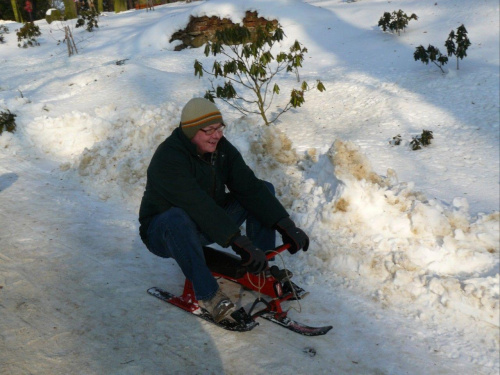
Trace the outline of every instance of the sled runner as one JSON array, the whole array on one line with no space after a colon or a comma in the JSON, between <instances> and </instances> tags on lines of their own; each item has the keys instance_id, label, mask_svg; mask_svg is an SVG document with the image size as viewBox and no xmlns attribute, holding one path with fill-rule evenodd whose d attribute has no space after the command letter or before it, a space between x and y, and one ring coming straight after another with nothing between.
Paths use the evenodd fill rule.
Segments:
<instances>
[{"instance_id":1,"label":"sled runner","mask_svg":"<svg viewBox=\"0 0 500 375\"><path fill-rule=\"evenodd\" d=\"M312 336L325 335L333 326L311 327L297 322L288 317L288 312L282 308L282 303L291 300L302 299L308 292L290 281L291 273L285 270L281 270L276 266L272 266L262 275L255 275L247 272L246 268L242 266L240 258L228 253L208 247L203 247L204 253L207 264L215 277L232 281L241 285L245 288L258 292L261 296L257 298L248 312L241 308L231 314L231 319L225 319L218 323L214 322L210 314L198 305L191 281L186 279L182 296L176 296L166 291L156 287L148 288L148 293L158 298L219 326L225 329L233 331L250 331L258 325L257 318L262 318L275 323L292 331L303 335ZM278 254L288 249L290 245L286 244L267 252L266 256L268 260L273 258ZM258 305L263 305L262 309L254 311Z\"/></svg>"}]
</instances>

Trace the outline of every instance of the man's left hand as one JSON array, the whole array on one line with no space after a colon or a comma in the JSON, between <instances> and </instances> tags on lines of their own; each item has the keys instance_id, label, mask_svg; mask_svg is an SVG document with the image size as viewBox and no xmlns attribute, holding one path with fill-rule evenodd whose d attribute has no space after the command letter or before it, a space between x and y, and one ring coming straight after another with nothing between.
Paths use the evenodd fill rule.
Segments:
<instances>
[{"instance_id":1,"label":"man's left hand","mask_svg":"<svg viewBox=\"0 0 500 375\"><path fill-rule=\"evenodd\" d=\"M302 229L298 228L292 220L288 216L278 221L276 225L276 228L281 235L284 243L290 244L288 251L292 254L294 254L301 249L303 249L303 251L307 251L309 246L309 238Z\"/></svg>"}]
</instances>

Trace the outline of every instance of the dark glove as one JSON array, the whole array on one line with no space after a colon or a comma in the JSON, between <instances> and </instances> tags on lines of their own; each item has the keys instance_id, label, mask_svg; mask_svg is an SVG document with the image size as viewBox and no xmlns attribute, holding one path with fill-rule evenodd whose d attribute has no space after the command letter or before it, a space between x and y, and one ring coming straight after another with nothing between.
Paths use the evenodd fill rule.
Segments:
<instances>
[{"instance_id":1,"label":"dark glove","mask_svg":"<svg viewBox=\"0 0 500 375\"><path fill-rule=\"evenodd\" d=\"M247 268L250 273L258 274L264 270L267 266L267 260L264 252L255 246L253 244L247 236L243 236L239 235L232 241L231 245L234 252L238 254L242 259L242 265Z\"/></svg>"},{"instance_id":2,"label":"dark glove","mask_svg":"<svg viewBox=\"0 0 500 375\"><path fill-rule=\"evenodd\" d=\"M295 224L288 216L278 221L275 227L281 235L284 243L286 244L290 244L288 251L292 254L294 254L301 249L303 249L303 251L307 251L309 246L309 237L299 228Z\"/></svg>"}]
</instances>

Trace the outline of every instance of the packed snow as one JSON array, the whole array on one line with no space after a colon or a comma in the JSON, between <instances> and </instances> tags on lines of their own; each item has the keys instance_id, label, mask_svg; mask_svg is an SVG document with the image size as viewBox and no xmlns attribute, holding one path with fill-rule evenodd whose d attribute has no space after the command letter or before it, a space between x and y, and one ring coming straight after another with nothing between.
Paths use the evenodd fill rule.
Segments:
<instances>
[{"instance_id":1,"label":"packed snow","mask_svg":"<svg viewBox=\"0 0 500 375\"><path fill-rule=\"evenodd\" d=\"M212 0L170 3L147 10L102 14L95 32L72 28L79 54L68 57L61 23L36 22L42 32L38 48L17 48L17 22L0 21L9 31L0 47L0 110L16 113L17 131L0 134L0 374L245 374L249 373L388 374L496 374L500 371L499 172L499 2L492 0L376 0L242 1ZM213 57L204 57L203 48L174 51L178 41L170 42L170 35L186 26L190 16L214 15L240 22L248 9L265 17L278 19L287 36L279 47L285 51L297 39L309 49L300 76L311 84L321 78L326 92L308 91L304 106L284 114L274 126L264 126L261 117L243 116L223 102L217 101L228 126L226 137L235 144L259 177L274 183L278 195L296 223L311 236L310 250L276 260L294 272L294 281L312 292L300 304L294 303L289 316L312 325L334 325L326 337L303 337L266 322L246 334L224 331L146 295L146 288L156 285L180 294L184 279L175 262L150 255L138 237L137 215L149 161L158 144L178 125L182 108L190 98L203 96L210 83L193 75L195 58L210 66ZM452 56L443 73L433 64L425 65L412 57L416 46L432 44L445 53L444 40L463 23L472 43L458 69ZM401 9L418 15L400 35L384 32L376 25L383 13ZM256 296L229 283L222 286L241 305L248 307ZM432 144L415 152L409 142L424 130L433 131ZM283 94L298 86L294 75L280 75L277 79ZM278 107L286 104L286 94L279 95Z\"/></svg>"}]
</instances>

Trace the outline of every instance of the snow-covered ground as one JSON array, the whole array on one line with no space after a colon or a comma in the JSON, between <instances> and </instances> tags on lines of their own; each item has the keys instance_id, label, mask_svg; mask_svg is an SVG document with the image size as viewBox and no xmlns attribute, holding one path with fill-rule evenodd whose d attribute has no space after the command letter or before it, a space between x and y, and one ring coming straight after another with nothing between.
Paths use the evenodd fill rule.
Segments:
<instances>
[{"instance_id":1,"label":"snow-covered ground","mask_svg":"<svg viewBox=\"0 0 500 375\"><path fill-rule=\"evenodd\" d=\"M79 54L68 58L60 26L38 21L42 34L39 47L18 49L14 22L2 22L10 31L0 49L0 111L16 113L17 132L0 134L0 374L245 374L249 373L390 374L499 374L499 338L499 2L492 0L414 0L234 1L212 0L204 2L174 3L157 7L154 12L134 11L102 14L96 33L73 29ZM175 263L149 254L138 237L137 211L145 182L145 170L156 147L178 123L182 106L192 97L203 96L209 81L194 77L193 60L209 61L200 49L175 51L169 35L185 26L190 15L218 15L239 22L247 9L280 21L288 38L281 45L286 50L296 38L309 49L300 77L310 82L321 79L327 91L307 93L305 106L282 116L277 125L266 128L258 117L243 117L218 101L229 127L226 136L236 145L259 176L274 183L280 198L296 221L311 235L310 251L282 259L310 295L289 313L293 318L314 325L334 325L326 337L302 337L264 321L252 332L241 334L224 331L150 297L145 291L154 284L181 293L183 278ZM444 42L451 30L465 24L472 44L457 71L452 57L443 75L436 66L412 59L416 46L432 44L445 52ZM400 9L419 15L400 36L383 32L376 26L383 13ZM412 152L408 143L425 129L434 132L431 146ZM225 282L223 288L245 306L251 305L253 295ZM293 76L283 76L278 79L283 93L296 86ZM403 141L398 147L389 141L399 134Z\"/></svg>"}]
</instances>

